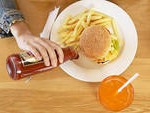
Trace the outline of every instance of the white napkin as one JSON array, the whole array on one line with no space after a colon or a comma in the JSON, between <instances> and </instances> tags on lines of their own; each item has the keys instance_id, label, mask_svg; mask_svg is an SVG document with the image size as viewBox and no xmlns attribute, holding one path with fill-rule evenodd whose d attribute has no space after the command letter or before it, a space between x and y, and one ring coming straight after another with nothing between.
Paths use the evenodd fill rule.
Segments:
<instances>
[{"instance_id":1,"label":"white napkin","mask_svg":"<svg viewBox=\"0 0 150 113\"><path fill-rule=\"evenodd\" d=\"M43 30L40 34L41 39L42 38L45 38L50 39L51 30L54 22L55 22L56 19L59 11L60 7L56 8L55 6L55 9L49 13L49 15Z\"/></svg>"}]
</instances>

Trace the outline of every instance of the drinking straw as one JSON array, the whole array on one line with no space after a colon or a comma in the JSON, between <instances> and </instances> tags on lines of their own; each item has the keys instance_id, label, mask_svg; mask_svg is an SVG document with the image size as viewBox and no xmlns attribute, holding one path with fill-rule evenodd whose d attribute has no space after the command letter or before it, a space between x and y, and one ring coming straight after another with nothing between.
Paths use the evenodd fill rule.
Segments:
<instances>
[{"instance_id":1,"label":"drinking straw","mask_svg":"<svg viewBox=\"0 0 150 113\"><path fill-rule=\"evenodd\" d=\"M137 74L136 72L127 82L118 89L118 93L122 91L127 85L128 87L128 83L129 84L139 76L138 72Z\"/></svg>"}]
</instances>

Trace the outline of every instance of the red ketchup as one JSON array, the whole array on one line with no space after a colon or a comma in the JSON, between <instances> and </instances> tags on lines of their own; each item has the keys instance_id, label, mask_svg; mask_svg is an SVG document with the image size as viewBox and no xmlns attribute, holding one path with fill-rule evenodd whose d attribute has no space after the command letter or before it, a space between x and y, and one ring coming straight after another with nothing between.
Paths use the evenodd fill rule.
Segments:
<instances>
[{"instance_id":1,"label":"red ketchup","mask_svg":"<svg viewBox=\"0 0 150 113\"><path fill-rule=\"evenodd\" d=\"M45 66L44 61L42 60L37 60L33 55L31 52L23 52L25 53L14 54L10 55L7 59L6 64L6 66L8 73L12 79L17 80L18 80L25 77L38 73L49 70L53 69L55 67L49 66ZM62 49L64 53L64 62L69 60L76 59L79 57L77 51L76 51L73 49L69 47L65 48L62 48ZM60 64L58 60L58 64L57 67Z\"/></svg>"}]
</instances>

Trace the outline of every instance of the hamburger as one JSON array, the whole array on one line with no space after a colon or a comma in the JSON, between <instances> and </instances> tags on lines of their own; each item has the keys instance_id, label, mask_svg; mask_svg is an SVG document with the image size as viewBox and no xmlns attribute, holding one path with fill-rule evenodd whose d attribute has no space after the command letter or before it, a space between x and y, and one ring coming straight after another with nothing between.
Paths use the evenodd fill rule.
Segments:
<instances>
[{"instance_id":1,"label":"hamburger","mask_svg":"<svg viewBox=\"0 0 150 113\"><path fill-rule=\"evenodd\" d=\"M118 39L114 39L111 35L109 31L109 30L104 27L99 25L94 25L96 26L92 26L88 27L82 32L79 43L80 49L85 56L89 58L90 58L98 63L105 63L110 61L114 59L118 56L119 50L119 43Z\"/></svg>"}]
</instances>

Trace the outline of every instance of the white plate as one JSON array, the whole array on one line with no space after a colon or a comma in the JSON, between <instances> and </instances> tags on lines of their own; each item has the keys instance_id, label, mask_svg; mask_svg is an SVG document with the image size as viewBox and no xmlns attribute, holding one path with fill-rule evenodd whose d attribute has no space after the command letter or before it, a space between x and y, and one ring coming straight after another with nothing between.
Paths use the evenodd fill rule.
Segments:
<instances>
[{"instance_id":1,"label":"white plate","mask_svg":"<svg viewBox=\"0 0 150 113\"><path fill-rule=\"evenodd\" d=\"M93 8L96 10L106 14L114 18L116 21L117 22L121 37L122 37L124 42L124 46L119 56L113 61L105 65L99 65L89 61L89 60L83 57L80 57L80 59L76 61L69 61L59 66L63 69L63 70L71 76L79 80L85 81L88 82L97 82L101 81L108 76L113 75L118 75L124 72L129 66L133 60L136 53L138 41L137 40L137 33L134 25L131 19L127 13L122 9L116 5L108 1L98 0L82 0L84 1L79 1L75 3L72 4L62 11L61 13L56 20L53 26L51 34L51 40L56 41L54 42L59 42L58 33L57 34L58 29L62 24L68 15L75 15L81 12L86 8Z\"/></svg>"}]
</instances>

